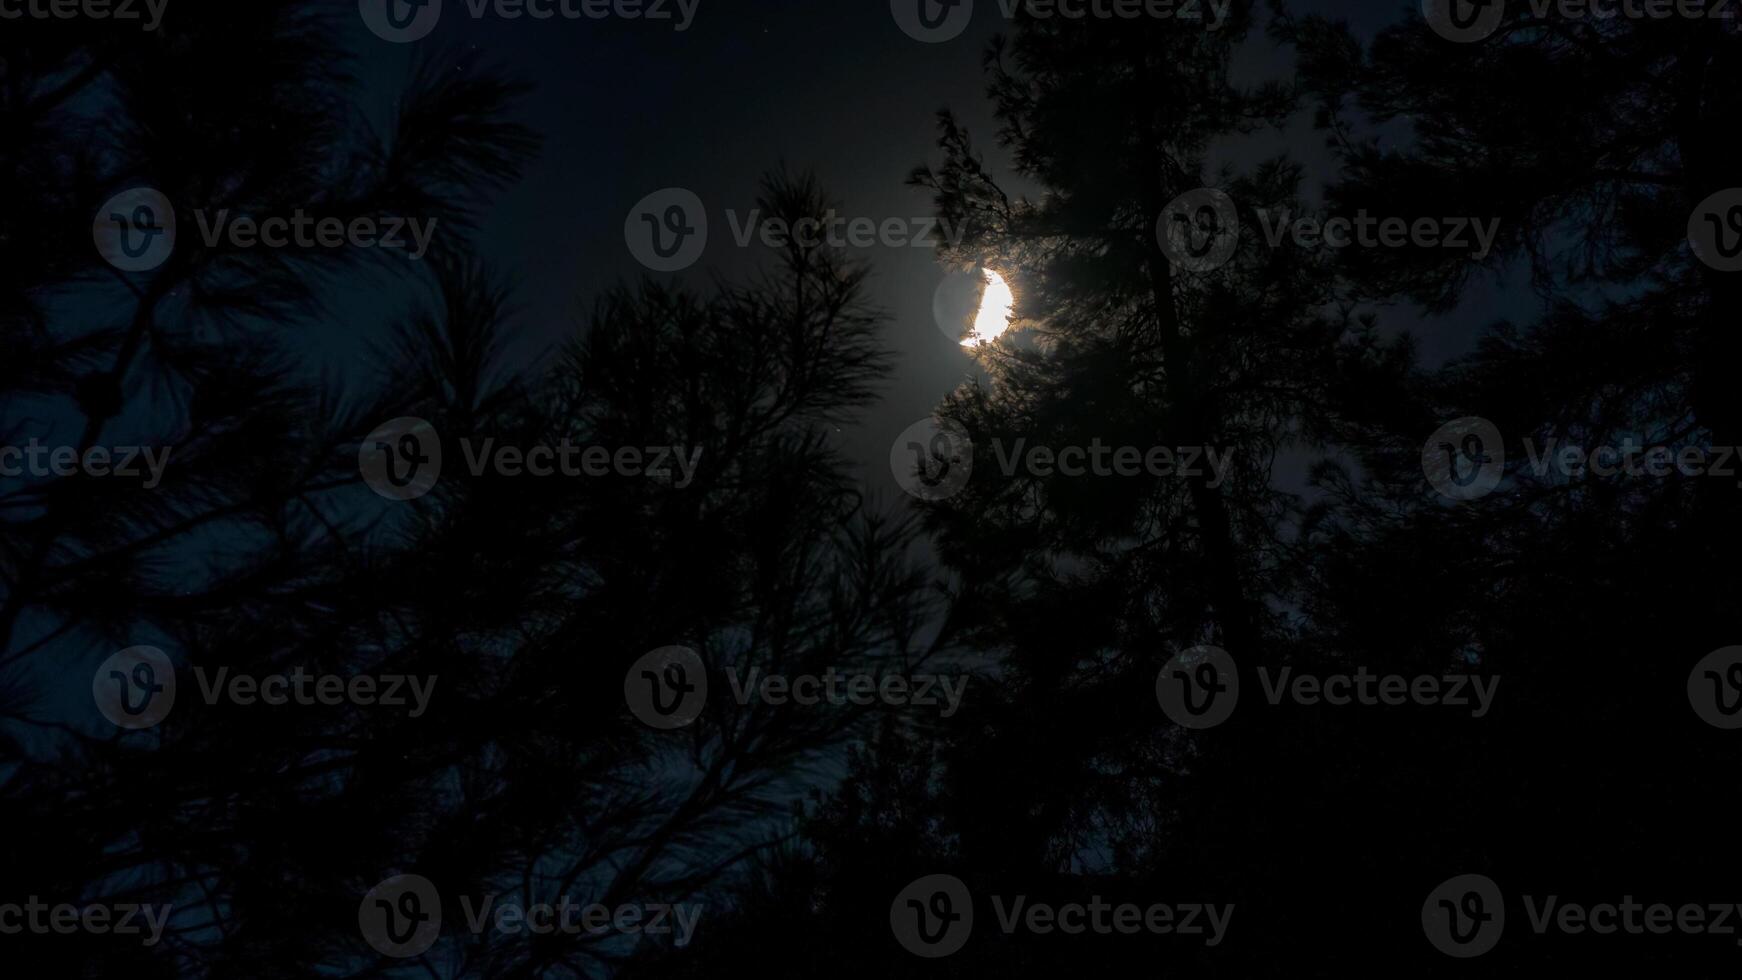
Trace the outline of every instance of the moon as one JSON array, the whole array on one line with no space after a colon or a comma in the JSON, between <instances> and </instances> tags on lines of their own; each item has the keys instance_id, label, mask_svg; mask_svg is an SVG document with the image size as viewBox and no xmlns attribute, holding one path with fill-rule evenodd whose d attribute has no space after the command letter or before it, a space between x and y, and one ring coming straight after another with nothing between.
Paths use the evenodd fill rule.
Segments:
<instances>
[{"instance_id":1,"label":"moon","mask_svg":"<svg viewBox=\"0 0 1742 980\"><path fill-rule=\"evenodd\" d=\"M1011 288L999 274L989 267L982 271L986 285L982 295L981 304L974 322L971 334L960 343L965 347L972 347L995 340L1008 329L1014 305L1014 297Z\"/></svg>"}]
</instances>

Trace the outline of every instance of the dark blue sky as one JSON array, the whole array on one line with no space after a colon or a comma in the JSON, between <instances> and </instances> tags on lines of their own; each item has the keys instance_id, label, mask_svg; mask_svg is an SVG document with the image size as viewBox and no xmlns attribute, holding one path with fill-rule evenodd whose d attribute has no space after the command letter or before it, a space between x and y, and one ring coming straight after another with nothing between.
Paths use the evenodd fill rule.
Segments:
<instances>
[{"instance_id":1,"label":"dark blue sky","mask_svg":"<svg viewBox=\"0 0 1742 980\"><path fill-rule=\"evenodd\" d=\"M689 188L702 198L713 221L707 255L683 277L703 289L711 273L734 275L758 260L757 249L736 248L724 212L749 212L759 175L779 163L814 171L848 216L916 218L930 214L929 196L903 183L913 166L936 159L934 112L948 106L969 124L993 169L1008 175L997 146L980 64L987 40L1004 27L996 0L979 0L970 29L948 43L921 44L899 30L887 0L701 0L694 24L683 33L653 22L471 18L464 0L450 0L435 33L408 46L384 43L355 22L352 43L367 83L364 111L382 114L413 50L447 48L507 67L535 86L525 105L526 121L544 135L544 149L522 182L496 200L480 225L480 251L521 283L521 332L535 350L573 332L592 297L613 282L645 274L622 240L625 215L644 195L669 186ZM876 247L862 252L875 271L871 297L892 315L886 338L900 357L884 401L847 440L873 490L896 495L885 461L891 439L975 370L972 361L935 325L931 302L943 275L927 249ZM1468 349L1478 325L1498 316L1502 298L1519 301L1514 289L1477 285L1463 309L1443 321L1423 322L1414 310L1398 310L1389 320L1418 330L1424 356L1435 362ZM1224 148L1235 165L1286 148L1322 174L1330 161L1304 112L1290 132ZM1293 9L1347 18L1364 36L1417 11L1411 3L1296 0ZM1254 82L1287 72L1291 57L1260 34L1249 41L1238 66Z\"/></svg>"}]
</instances>

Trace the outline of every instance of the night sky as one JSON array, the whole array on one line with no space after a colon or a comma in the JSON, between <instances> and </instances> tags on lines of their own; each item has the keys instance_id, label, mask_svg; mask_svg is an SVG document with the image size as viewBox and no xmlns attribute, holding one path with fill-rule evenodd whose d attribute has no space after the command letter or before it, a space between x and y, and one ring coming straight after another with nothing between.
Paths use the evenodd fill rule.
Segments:
<instances>
[{"instance_id":1,"label":"night sky","mask_svg":"<svg viewBox=\"0 0 1742 980\"><path fill-rule=\"evenodd\" d=\"M1128 180L1269 107L1226 86L1227 49L1197 33L1023 30L1041 93L1014 124L1066 203L1044 215L1063 247L1043 256L1020 223L975 241L1033 264L997 270L1060 342L1037 357L964 348L979 270L943 265L931 241L848 247L869 281L793 259L756 234L755 202L768 176L812 177L843 220L924 236L939 205L909 174L940 164L938 113L952 112L1009 198L1037 195L999 143L984 61L1015 0L404 0L218 0L145 43L84 21L0 36L0 158L15 178L0 237L10 275L7 452L51 450L81 464L0 472L0 790L21 833L0 861L0 943L23 975L792 977L1341 976L1358 960L1444 977L1506 940L1491 974L1544 965L1723 961L1733 976L1734 938L1674 910L1735 909L1742 864L1711 838L1738 809L1742 674L1732 543L1742 532L1742 401L1730 377L1742 300L1742 41L1727 27L1465 2L1506 25L1455 44L1447 0L1417 0L1286 0L1289 13L1340 19L1352 29L1292 33L1313 72L1267 33L1268 2L1231 60L1236 85L1299 84L1288 124L1212 144L1197 179ZM1492 263L1421 240L1332 257L1312 242L1252 247L1245 205L1289 196L1281 157L1304 173L1296 235L1328 213L1505 226ZM429 258L377 243L239 241L304 208L334 222L440 218ZM678 195L701 202L707 247L662 271L637 229ZM176 909L166 945L135 943L91 918L146 896ZM542 934L522 908L576 897L633 920ZM1708 471L1601 468L1641 442L1715 461ZM1172 910L1238 907L1232 942L1183 940ZM670 901L706 907L707 926L668 944L638 918ZM170 476L137 487L88 460L160 448ZM945 208L961 214L990 199L952 139ZM1067 929L1058 908L1165 910L1139 927ZM1675 912L1677 930L1596 928L1614 901ZM1073 473L1068 457L1111 450L1182 466ZM939 44L912 37L915 10L963 15L967 28ZM863 321L834 296L863 296L893 363L868 353ZM77 923L8 928L9 913L53 906ZM508 286L508 347L498 349L496 294L472 263ZM587 462L553 480L536 462L555 445ZM503 17L525 5L592 8L600 17ZM1319 98L1339 98L1340 147L1315 125ZM620 8L655 4L692 21L625 19ZM1445 289L1457 306L1431 314L1410 299ZM1100 227L1148 222L1125 242Z\"/></svg>"},{"instance_id":2,"label":"night sky","mask_svg":"<svg viewBox=\"0 0 1742 980\"><path fill-rule=\"evenodd\" d=\"M480 220L478 252L519 282L521 354L526 361L577 330L593 297L613 283L649 274L626 249L622 225L631 208L648 193L669 187L688 188L704 201L712 224L707 254L679 278L705 291L712 275L740 276L766 257L762 246L737 247L726 213L749 214L760 175L777 166L815 173L847 217L922 219L931 213L929 194L904 183L914 166L937 160L935 113L947 107L968 125L988 163L1014 189L1024 191L998 147L980 63L988 40L1005 28L997 3L981 0L967 31L947 43L923 44L902 33L884 0L703 0L686 32L648 21L472 18L463 0L451 0L430 36L404 46L382 42L355 19L351 43L366 85L365 111L385 115L411 57L443 48L472 53L480 64L502 65L534 88L522 104L526 123L542 133L545 146L520 183L496 198ZM892 316L885 337L899 358L882 403L842 438L873 492L898 499L886 462L890 442L977 368L936 323L932 304L945 275L929 249L878 246L856 251L875 269L869 296ZM1387 329L1415 329L1429 366L1468 350L1478 328L1522 300L1523 276L1512 275L1506 284L1478 283L1462 308L1447 317L1429 318L1407 307L1386 315ZM1286 134L1263 134L1217 149L1236 168L1284 149L1306 162L1311 174L1328 173L1330 159L1304 111ZM1411 4L1314 1L1296 5L1300 13L1330 13L1347 19L1365 37L1399 18L1420 15ZM1288 69L1292 56L1255 31L1242 52L1239 70L1255 84ZM345 336L357 341L370 333L347 325ZM341 345L343 362L357 352Z\"/></svg>"}]
</instances>

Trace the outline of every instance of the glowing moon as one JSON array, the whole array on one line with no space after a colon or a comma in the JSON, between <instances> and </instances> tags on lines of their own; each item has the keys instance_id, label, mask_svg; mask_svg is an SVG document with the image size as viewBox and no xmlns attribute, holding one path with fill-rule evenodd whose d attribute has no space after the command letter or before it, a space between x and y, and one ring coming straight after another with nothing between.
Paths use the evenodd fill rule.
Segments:
<instances>
[{"instance_id":1,"label":"glowing moon","mask_svg":"<svg viewBox=\"0 0 1742 980\"><path fill-rule=\"evenodd\" d=\"M1008 329L1014 303L1013 291L999 274L988 268L983 271L986 284L971 335L960 342L966 348L994 340Z\"/></svg>"}]
</instances>

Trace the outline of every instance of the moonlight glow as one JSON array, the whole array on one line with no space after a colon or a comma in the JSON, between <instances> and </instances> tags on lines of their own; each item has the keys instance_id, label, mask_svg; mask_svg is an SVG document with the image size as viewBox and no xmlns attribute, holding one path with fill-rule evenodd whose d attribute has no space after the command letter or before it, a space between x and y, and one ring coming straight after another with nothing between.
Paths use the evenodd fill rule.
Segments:
<instances>
[{"instance_id":1,"label":"moonlight glow","mask_svg":"<svg viewBox=\"0 0 1742 980\"><path fill-rule=\"evenodd\" d=\"M962 346L969 347L994 340L1008 329L1014 303L1013 292L1000 275L989 268L983 271L986 284L971 335L962 341Z\"/></svg>"}]
</instances>

